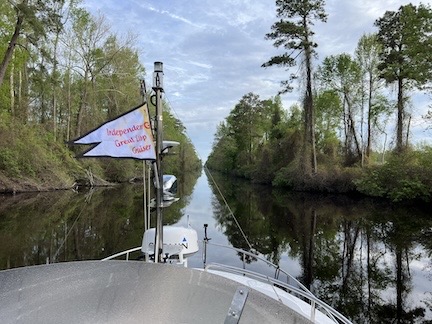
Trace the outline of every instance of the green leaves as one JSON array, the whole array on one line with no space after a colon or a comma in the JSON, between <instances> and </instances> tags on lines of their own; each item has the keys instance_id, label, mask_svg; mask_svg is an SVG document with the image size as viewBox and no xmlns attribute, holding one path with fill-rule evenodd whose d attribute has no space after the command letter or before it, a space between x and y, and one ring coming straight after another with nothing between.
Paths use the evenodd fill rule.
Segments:
<instances>
[{"instance_id":1,"label":"green leaves","mask_svg":"<svg viewBox=\"0 0 432 324\"><path fill-rule=\"evenodd\" d=\"M311 28L315 20L326 22L326 15L324 9L324 0L276 0L277 12L277 17L282 18L271 26L271 32L266 34L265 38L268 40L274 40L273 44L275 48L283 47L286 52L273 57L262 65L262 67L269 67L275 65L283 67L292 67L297 64L296 60L301 53L306 52L311 56L318 45L312 41L313 32ZM283 89L280 93L284 93L292 90L290 83L294 79L292 76L290 81L283 81L281 85Z\"/></svg>"},{"instance_id":2,"label":"green leaves","mask_svg":"<svg viewBox=\"0 0 432 324\"><path fill-rule=\"evenodd\" d=\"M396 150L401 152L407 148L403 141L404 134L405 102L405 92L413 86L421 89L432 80L432 12L430 8L421 4L417 7L411 4L400 7L397 12L393 12L387 11L384 15L374 23L379 28L378 39L382 46L382 50L380 54L380 62L378 66L380 73L380 77L388 83L396 83L398 90L398 105L397 103L398 115L396 137Z\"/></svg>"},{"instance_id":3,"label":"green leaves","mask_svg":"<svg viewBox=\"0 0 432 324\"><path fill-rule=\"evenodd\" d=\"M358 190L363 193L374 196L388 198L395 202L414 200L430 201L432 194L431 187L432 171L431 156L431 148L413 152L407 152L403 154L392 156L386 164L378 168L372 168L359 179L355 181Z\"/></svg>"},{"instance_id":4,"label":"green leaves","mask_svg":"<svg viewBox=\"0 0 432 324\"><path fill-rule=\"evenodd\" d=\"M285 126L281 126L285 120L285 116L283 111L281 102L279 97L273 98L266 100L260 100L259 96L252 93L245 94L237 105L233 108L226 120L218 126L212 150L207 162L208 167L230 173L234 173L238 175L250 177L260 158L260 153L269 141L281 138L286 130Z\"/></svg>"},{"instance_id":5,"label":"green leaves","mask_svg":"<svg viewBox=\"0 0 432 324\"><path fill-rule=\"evenodd\" d=\"M406 81L411 81L418 87L420 87L432 79L432 12L430 8L421 4L417 7L411 4L400 7L397 12L387 11L384 16L378 19L374 24L379 28L378 39L382 46L379 68L381 72L381 77L390 83L400 79L406 79Z\"/></svg>"}]
</instances>

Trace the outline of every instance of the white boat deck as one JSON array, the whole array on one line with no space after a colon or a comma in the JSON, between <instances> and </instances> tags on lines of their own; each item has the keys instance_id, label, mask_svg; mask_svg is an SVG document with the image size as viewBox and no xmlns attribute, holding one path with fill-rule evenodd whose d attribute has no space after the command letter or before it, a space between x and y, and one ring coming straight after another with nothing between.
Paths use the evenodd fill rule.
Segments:
<instances>
[{"instance_id":1,"label":"white boat deck","mask_svg":"<svg viewBox=\"0 0 432 324\"><path fill-rule=\"evenodd\" d=\"M0 272L0 323L224 323L227 319L228 312L233 302L233 298L240 284L209 272L163 264L156 264L137 261L81 261L12 269ZM238 323L292 323L301 324L312 323L279 302L259 292L250 289Z\"/></svg>"}]
</instances>

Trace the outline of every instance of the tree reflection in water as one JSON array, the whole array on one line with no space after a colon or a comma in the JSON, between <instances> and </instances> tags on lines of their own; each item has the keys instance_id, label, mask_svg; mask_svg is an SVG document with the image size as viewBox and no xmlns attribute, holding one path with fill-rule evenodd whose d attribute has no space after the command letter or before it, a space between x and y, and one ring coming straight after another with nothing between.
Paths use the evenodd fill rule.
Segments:
<instances>
[{"instance_id":1,"label":"tree reflection in water","mask_svg":"<svg viewBox=\"0 0 432 324\"><path fill-rule=\"evenodd\" d=\"M144 219L143 212L143 184L133 185L129 184L109 188L99 188L83 193L70 191L58 191L54 192L21 194L14 196L0 196L0 264L0 269L66 261L101 259L112 254L141 245ZM175 224L182 216L182 210L188 203L193 189L199 175L191 173L179 178L178 194L184 198L164 211L164 224Z\"/></svg>"},{"instance_id":2,"label":"tree reflection in water","mask_svg":"<svg viewBox=\"0 0 432 324\"><path fill-rule=\"evenodd\" d=\"M414 206L398 206L386 202L342 196L327 196L302 193L293 193L281 190L272 190L267 187L252 186L248 183L221 177L216 180L252 247L265 255L269 261L278 264L283 253L288 253L291 258L297 259L302 269L299 280L308 287L320 298L332 305L357 323L426 323L432 320L430 299L432 288L430 270L432 250L431 238L432 234L432 219L428 213ZM229 213L223 205L221 199L215 194L213 201L215 217L232 245L248 249L248 247ZM414 263L421 263L424 272L429 273L427 277L422 273L413 274L410 268ZM427 280L427 285L413 287L413 275L418 275L418 280ZM421 289L428 289L425 296Z\"/></svg>"}]
</instances>

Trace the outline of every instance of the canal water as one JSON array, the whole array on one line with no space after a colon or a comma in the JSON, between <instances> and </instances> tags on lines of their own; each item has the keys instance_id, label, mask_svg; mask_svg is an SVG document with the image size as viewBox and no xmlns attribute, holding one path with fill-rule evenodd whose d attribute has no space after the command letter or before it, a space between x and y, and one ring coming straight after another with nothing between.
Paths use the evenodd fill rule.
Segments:
<instances>
[{"instance_id":1,"label":"canal water","mask_svg":"<svg viewBox=\"0 0 432 324\"><path fill-rule=\"evenodd\" d=\"M258 253L257 258L251 257L244 258L238 253L212 246L207 247L206 261L233 265L274 274L273 270L257 262L259 258L278 264L312 290L317 296L333 306L356 323L426 323L432 319L432 215L426 207L397 205L377 200L343 196L317 195L289 192L213 175L215 180L203 173L198 179L179 179L178 193L181 200L163 211L165 224L191 225L198 231L200 241L204 236L204 223L210 243L235 246ZM141 245L143 222L143 185L129 184L110 188L101 188L84 192L63 191L0 197L0 269L66 261L100 259L117 252ZM199 252L189 260L189 267L203 267L203 253Z\"/></svg>"}]
</instances>

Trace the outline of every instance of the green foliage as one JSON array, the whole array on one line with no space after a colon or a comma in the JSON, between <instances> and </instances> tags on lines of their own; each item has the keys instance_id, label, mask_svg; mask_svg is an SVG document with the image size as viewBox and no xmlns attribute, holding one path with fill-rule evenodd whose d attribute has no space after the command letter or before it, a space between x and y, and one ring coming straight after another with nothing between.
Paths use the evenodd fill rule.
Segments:
<instances>
[{"instance_id":1,"label":"green foliage","mask_svg":"<svg viewBox=\"0 0 432 324\"><path fill-rule=\"evenodd\" d=\"M360 79L360 65L348 54L344 53L334 56L330 56L325 58L319 70L320 79L324 84L329 85L331 89L340 93L343 95L351 95L358 84Z\"/></svg>"},{"instance_id":2,"label":"green foliage","mask_svg":"<svg viewBox=\"0 0 432 324\"><path fill-rule=\"evenodd\" d=\"M218 127L216 132L215 141L213 145L212 150L207 160L206 164L208 168L220 171L226 173L230 173L236 168L234 168L237 152L238 150L235 141L233 137L229 135L228 129L224 123L221 123Z\"/></svg>"},{"instance_id":3,"label":"green foliage","mask_svg":"<svg viewBox=\"0 0 432 324\"><path fill-rule=\"evenodd\" d=\"M15 3L9 2L6 5L5 1L0 8L6 10L2 10L5 14L0 24L0 28L5 29L1 34L6 35L7 44L9 45L4 52L0 51L0 86L3 84L6 71L10 62L12 62L13 54L17 44L21 41L27 46L31 46L43 57L47 56L44 50L44 46L40 46L47 37L49 33L56 29L61 29L61 17L55 9L64 5L64 0L49 0L43 1L29 0Z\"/></svg>"},{"instance_id":4,"label":"green foliage","mask_svg":"<svg viewBox=\"0 0 432 324\"><path fill-rule=\"evenodd\" d=\"M270 183L273 177L274 171L283 166L292 158L293 154L298 148L298 142L301 137L298 133L301 122L301 110L297 107L293 107L290 115L283 109L279 96L261 101L257 95L250 93L243 97L230 113L226 120L218 126L212 150L206 163L209 168L235 175L248 178L258 182Z\"/></svg>"},{"instance_id":5,"label":"green foliage","mask_svg":"<svg viewBox=\"0 0 432 324\"><path fill-rule=\"evenodd\" d=\"M326 166L327 167L320 166L320 167L317 173L311 176L305 176L298 172L299 166L297 161L293 161L289 166L282 168L276 173L273 185L279 187L285 187L297 191L303 191L335 193L350 193L355 192L354 180L358 178L360 170L357 168L342 168L334 165Z\"/></svg>"},{"instance_id":6,"label":"green foliage","mask_svg":"<svg viewBox=\"0 0 432 324\"><path fill-rule=\"evenodd\" d=\"M167 156L163 161L164 172L177 175L178 176L191 172L192 173L200 171L202 166L191 140L186 135L186 129L180 120L173 116L168 106L165 105L163 112L163 135L164 139L169 140L176 141L181 144L175 150L175 154Z\"/></svg>"},{"instance_id":7,"label":"green foliage","mask_svg":"<svg viewBox=\"0 0 432 324\"><path fill-rule=\"evenodd\" d=\"M315 119L316 141L317 151L323 153L332 157L336 156L340 142L337 135L340 125L340 121L343 111L340 99L336 92L332 90L328 90L318 94L314 101L316 114Z\"/></svg>"},{"instance_id":8,"label":"green foliage","mask_svg":"<svg viewBox=\"0 0 432 324\"><path fill-rule=\"evenodd\" d=\"M327 16L324 10L324 0L276 0L277 16L280 20L274 23L271 28L271 32L266 34L266 39L274 41L273 45L277 48L282 47L287 51L280 55L272 57L271 59L262 65L262 67L267 67L275 65L287 68L297 65L296 59L299 52L305 51L309 57L312 56L317 44L311 40L314 33L310 27L313 25L313 20L325 22ZM296 79L296 75L291 75L291 79L281 83L283 88L281 94L292 90L291 84L290 80Z\"/></svg>"},{"instance_id":9,"label":"green foliage","mask_svg":"<svg viewBox=\"0 0 432 324\"><path fill-rule=\"evenodd\" d=\"M369 168L361 178L355 181L358 191L373 196L388 198L395 202L410 200L421 200L429 203L432 193L432 166L431 162L432 156L432 149L429 147L421 150L392 156L385 165Z\"/></svg>"},{"instance_id":10,"label":"green foliage","mask_svg":"<svg viewBox=\"0 0 432 324\"><path fill-rule=\"evenodd\" d=\"M366 176L364 176L360 179L355 181L357 188L360 192L368 193L368 195L373 196L380 197L384 197L387 191L385 187L382 183L381 174L380 169L374 167L369 169Z\"/></svg>"},{"instance_id":11,"label":"green foliage","mask_svg":"<svg viewBox=\"0 0 432 324\"><path fill-rule=\"evenodd\" d=\"M227 118L225 123L220 124L217 131L213 150L208 159L207 164L210 168L216 168L221 171L226 170L230 173L250 178L256 162L256 154L267 141L274 126L271 121L273 113L273 118L276 110L280 109L280 99L260 100L258 95L251 93L244 95L237 105L233 109Z\"/></svg>"},{"instance_id":12,"label":"green foliage","mask_svg":"<svg viewBox=\"0 0 432 324\"><path fill-rule=\"evenodd\" d=\"M304 122L303 127L304 133L302 150L300 156L302 160L300 172L307 174L311 174L316 172L317 164L315 144L314 119L312 61L316 53L315 48L319 45L313 41L314 32L312 27L315 21L325 22L327 18L324 8L325 0L276 0L277 16L280 20L273 24L270 33L266 34L266 39L273 40L273 45L278 48L282 46L285 51L283 54L273 57L262 65L262 67L267 67L275 65L287 68L295 66L300 55L302 56L301 61L304 65L303 73L304 87L304 91L302 96L304 115ZM291 81L298 76L292 74L290 80L286 80L281 82L282 89L279 93L285 93L292 90Z\"/></svg>"},{"instance_id":13,"label":"green foliage","mask_svg":"<svg viewBox=\"0 0 432 324\"><path fill-rule=\"evenodd\" d=\"M101 175L106 179L111 182L121 183L129 180L141 174L142 174L142 162L135 161L124 159L112 159L108 158L104 159L98 159L100 158L94 160L94 163L99 165L102 171Z\"/></svg>"},{"instance_id":14,"label":"green foliage","mask_svg":"<svg viewBox=\"0 0 432 324\"><path fill-rule=\"evenodd\" d=\"M3 148L0 152L0 170L7 170L8 175L15 177L19 175L20 174L20 170L18 160L16 156L16 152L13 150L9 148Z\"/></svg>"},{"instance_id":15,"label":"green foliage","mask_svg":"<svg viewBox=\"0 0 432 324\"><path fill-rule=\"evenodd\" d=\"M268 146L264 146L259 152L257 158L257 162L255 167L252 173L251 177L254 182L261 183L271 183L274 176L274 171L275 165L273 155L273 151Z\"/></svg>"},{"instance_id":16,"label":"green foliage","mask_svg":"<svg viewBox=\"0 0 432 324\"><path fill-rule=\"evenodd\" d=\"M51 134L46 132L43 128L36 126L31 127L23 125L13 119L9 119L0 123L0 175L6 178L24 181L34 190L38 188L42 189L46 189L54 187L62 188L72 185L76 176L83 173L82 169L64 146L55 142Z\"/></svg>"},{"instance_id":17,"label":"green foliage","mask_svg":"<svg viewBox=\"0 0 432 324\"><path fill-rule=\"evenodd\" d=\"M380 92L384 83L379 78L379 60L389 54L389 59L395 59L395 65L389 65L389 71L398 64L403 63L407 66L416 62L426 70L421 72L415 69L424 82L431 69L428 65L432 59L421 61L430 56L431 50L414 57L415 52L408 48L419 40L426 42L429 38L409 27L409 21L429 35L432 24L426 24L429 19L430 9L420 5L418 10L412 5L402 6L396 20L391 20L387 26L382 25L379 34L364 35L360 40L354 57L345 53L325 58L317 73L321 88L312 100L305 95L303 109L293 107L288 117L277 104L267 103L268 109L263 109L264 117L254 130L263 131L264 140L253 145L247 140L250 133L250 113L252 109L247 110L247 100L238 104L230 114L230 118L220 125L207 165L224 172L249 178L254 182L267 183L296 190L331 192L359 192L369 195L388 198L394 201L401 201L413 199L429 200L432 177L429 149L409 153L411 157L393 157L387 164L370 168L365 171L359 167L365 151L366 162L371 163L379 158L372 148L374 134L381 131L393 108L391 101ZM300 50L304 52L307 66L307 47L316 45L308 39L309 34L302 28L314 19L325 19L321 1L289 1L277 0L278 21L272 27L272 32L265 36L274 41L275 47L282 47L293 51L272 58L262 66L266 67L274 65L290 67L296 64L293 54ZM317 151L318 169L312 173L303 172L305 164L309 163L305 147L309 144L307 116L314 112L315 143ZM405 56L399 63L396 53L390 54L388 46L395 46L394 50L401 50ZM290 91L288 80L284 82L285 87L282 92ZM387 48L383 40L387 31L389 42ZM406 47L397 47L398 41L402 44L406 41ZM391 16L391 12L386 14L382 21ZM314 109L307 109L312 101ZM342 167L343 163L353 167ZM395 29L392 24L399 24ZM367 129L362 128L366 123Z\"/></svg>"},{"instance_id":18,"label":"green foliage","mask_svg":"<svg viewBox=\"0 0 432 324\"><path fill-rule=\"evenodd\" d=\"M381 76L389 83L399 80L400 78L415 82L417 86L421 86L431 80L432 76L432 45L431 41L432 21L432 12L429 6L420 4L417 8L413 3L400 7L398 11L393 12L387 11L384 16L377 20L375 24L379 29L378 38L383 48L380 58L381 62L379 68L381 72Z\"/></svg>"},{"instance_id":19,"label":"green foliage","mask_svg":"<svg viewBox=\"0 0 432 324\"><path fill-rule=\"evenodd\" d=\"M297 173L298 175L298 162L292 162L286 167L281 168L281 169L276 172L275 177L272 184L277 187L284 187L288 188L293 189L296 187L296 180L298 180Z\"/></svg>"},{"instance_id":20,"label":"green foliage","mask_svg":"<svg viewBox=\"0 0 432 324\"><path fill-rule=\"evenodd\" d=\"M381 44L378 42L378 38L377 34L363 34L358 43L357 47L355 51L355 56L364 74L368 74L367 77L370 81L374 80L370 80L375 74L378 68L379 55L382 50Z\"/></svg>"},{"instance_id":21,"label":"green foliage","mask_svg":"<svg viewBox=\"0 0 432 324\"><path fill-rule=\"evenodd\" d=\"M356 126L356 118L360 113L361 109L362 95L363 97L361 82L362 72L359 63L352 58L349 54L344 53L339 55L326 57L323 62L318 71L318 77L327 92L323 93L327 96L320 100L327 100L326 106L329 105L329 100L333 100L333 105L336 109L332 110L333 121L337 123L337 112L339 112L339 120L344 123L338 126L343 130L343 147L346 161L348 165L355 163L361 159L361 150L359 136L360 131ZM335 97L336 94L339 98L339 106Z\"/></svg>"},{"instance_id":22,"label":"green foliage","mask_svg":"<svg viewBox=\"0 0 432 324\"><path fill-rule=\"evenodd\" d=\"M429 83L432 79L432 11L429 6L421 4L417 7L412 4L408 4L399 8L396 12L388 11L379 19L374 24L379 28L378 39L381 44L382 48L380 55L380 62L378 66L381 78L390 84L396 83L398 96L397 102L396 151L403 152L406 148L404 138L404 134L406 126L405 121L406 116L405 109L405 92L414 86L420 89Z\"/></svg>"}]
</instances>

